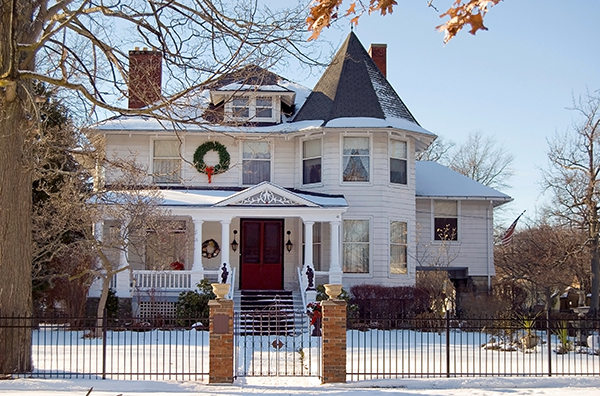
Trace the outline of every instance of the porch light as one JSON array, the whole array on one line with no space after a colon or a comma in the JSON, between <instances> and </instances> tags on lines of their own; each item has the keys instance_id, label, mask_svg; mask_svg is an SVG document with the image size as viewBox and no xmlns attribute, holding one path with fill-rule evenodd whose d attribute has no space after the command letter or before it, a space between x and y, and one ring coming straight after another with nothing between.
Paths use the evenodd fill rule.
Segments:
<instances>
[{"instance_id":1,"label":"porch light","mask_svg":"<svg viewBox=\"0 0 600 396\"><path fill-rule=\"evenodd\" d=\"M292 248L293 248L293 244L290 239L290 237L291 231L287 230L288 240L286 244L285 245L287 252L291 252Z\"/></svg>"},{"instance_id":2,"label":"porch light","mask_svg":"<svg viewBox=\"0 0 600 396\"><path fill-rule=\"evenodd\" d=\"M236 234L237 234L237 230L233 230L234 238L232 242L231 243L231 248L233 252L237 251L238 245L239 245L235 238Z\"/></svg>"}]
</instances>

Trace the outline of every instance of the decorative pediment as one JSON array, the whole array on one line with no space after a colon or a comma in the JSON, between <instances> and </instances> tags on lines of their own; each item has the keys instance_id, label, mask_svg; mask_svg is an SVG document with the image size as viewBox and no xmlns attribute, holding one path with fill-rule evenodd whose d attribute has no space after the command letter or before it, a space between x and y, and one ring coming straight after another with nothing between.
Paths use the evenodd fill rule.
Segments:
<instances>
[{"instance_id":1,"label":"decorative pediment","mask_svg":"<svg viewBox=\"0 0 600 396\"><path fill-rule=\"evenodd\" d=\"M216 204L217 207L228 206L284 206L289 207L293 206L314 207L320 206L286 189L273 184L269 182L264 182L238 193Z\"/></svg>"}]
</instances>

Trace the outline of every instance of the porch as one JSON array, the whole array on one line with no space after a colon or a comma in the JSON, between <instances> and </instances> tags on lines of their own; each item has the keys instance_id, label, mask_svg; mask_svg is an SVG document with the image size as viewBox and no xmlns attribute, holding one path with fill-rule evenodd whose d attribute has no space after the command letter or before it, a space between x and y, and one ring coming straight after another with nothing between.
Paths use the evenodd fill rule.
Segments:
<instances>
[{"instance_id":1,"label":"porch","mask_svg":"<svg viewBox=\"0 0 600 396\"><path fill-rule=\"evenodd\" d=\"M343 197L293 192L270 183L265 182L238 192L208 190L163 190L164 205L175 219L183 224L179 231L185 234L189 245L176 249L159 263L149 265L150 257L148 253L143 257L126 248L118 256L118 267L128 269L117 274L112 280L111 286L119 298L131 299L134 313L152 315L150 306L160 307L161 314L171 310L181 292L193 290L201 280L231 284L229 299L239 290L276 290L299 291L304 305L314 297L316 285L327 283L342 284L340 233L341 218L348 206ZM98 283L90 289L89 297L98 297L101 290Z\"/></svg>"}]
</instances>

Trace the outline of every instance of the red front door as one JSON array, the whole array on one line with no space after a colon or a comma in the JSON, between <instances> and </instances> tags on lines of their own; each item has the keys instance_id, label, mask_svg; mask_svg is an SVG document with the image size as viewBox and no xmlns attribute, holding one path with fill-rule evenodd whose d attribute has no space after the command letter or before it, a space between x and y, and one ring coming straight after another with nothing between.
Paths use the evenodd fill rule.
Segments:
<instances>
[{"instance_id":1,"label":"red front door","mask_svg":"<svg viewBox=\"0 0 600 396\"><path fill-rule=\"evenodd\" d=\"M241 232L240 236L241 242L241 256L240 260L241 266L241 290L279 290L283 289L283 220L269 220L241 219Z\"/></svg>"}]
</instances>

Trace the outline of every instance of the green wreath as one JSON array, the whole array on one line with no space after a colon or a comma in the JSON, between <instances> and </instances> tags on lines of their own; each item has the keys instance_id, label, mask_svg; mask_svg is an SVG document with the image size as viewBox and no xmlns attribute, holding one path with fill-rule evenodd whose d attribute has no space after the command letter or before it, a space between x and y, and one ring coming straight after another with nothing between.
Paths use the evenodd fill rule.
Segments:
<instances>
[{"instance_id":1,"label":"green wreath","mask_svg":"<svg viewBox=\"0 0 600 396\"><path fill-rule=\"evenodd\" d=\"M195 152L193 158L195 167L200 173L204 173L208 175L214 175L226 172L229 168L230 162L230 156L225 146L219 142L213 141L208 141L199 146ZM219 163L213 167L208 167L204 161L204 157L208 151L216 151L219 156Z\"/></svg>"}]
</instances>

